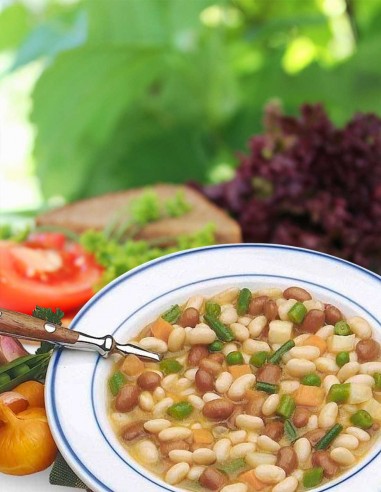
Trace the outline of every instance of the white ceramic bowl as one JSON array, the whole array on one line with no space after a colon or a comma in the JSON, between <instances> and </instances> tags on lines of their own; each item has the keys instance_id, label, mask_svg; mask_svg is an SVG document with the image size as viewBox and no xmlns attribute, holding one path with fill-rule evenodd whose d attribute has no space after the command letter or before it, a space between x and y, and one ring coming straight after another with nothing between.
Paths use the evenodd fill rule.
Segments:
<instances>
[{"instance_id":1,"label":"white ceramic bowl","mask_svg":"<svg viewBox=\"0 0 381 492\"><path fill-rule=\"evenodd\" d=\"M72 328L100 336L111 332L119 342L127 342L147 324L170 305L184 302L191 294L200 293L207 295L235 285L256 288L264 286L302 286L323 301L329 301L341 308L347 316L357 314L368 320L374 328L375 338L381 339L381 277L351 263L323 254L307 250L273 245L240 244L218 246L187 251L161 258L130 271L107 286L87 303L73 321ZM63 456L74 471L95 492L151 492L180 490L165 483L131 459L115 436L107 417L106 402L106 383L113 362L92 354L65 350L55 353L49 368L46 387L47 412L54 437ZM331 490L335 492L352 491L381 492L381 439L373 448L358 465L337 479L313 490L321 492Z\"/></svg>"}]
</instances>

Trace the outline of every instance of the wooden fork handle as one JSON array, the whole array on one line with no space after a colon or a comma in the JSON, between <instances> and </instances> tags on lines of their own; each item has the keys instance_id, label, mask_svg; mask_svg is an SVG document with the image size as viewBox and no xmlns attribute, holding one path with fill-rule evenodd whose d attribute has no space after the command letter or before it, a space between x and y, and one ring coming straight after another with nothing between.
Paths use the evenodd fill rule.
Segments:
<instances>
[{"instance_id":1,"label":"wooden fork handle","mask_svg":"<svg viewBox=\"0 0 381 492\"><path fill-rule=\"evenodd\" d=\"M59 325L48 322L25 314L4 309L0 307L0 334L20 338L37 341L46 341L57 344L75 344L79 338L79 333L68 329Z\"/></svg>"}]
</instances>

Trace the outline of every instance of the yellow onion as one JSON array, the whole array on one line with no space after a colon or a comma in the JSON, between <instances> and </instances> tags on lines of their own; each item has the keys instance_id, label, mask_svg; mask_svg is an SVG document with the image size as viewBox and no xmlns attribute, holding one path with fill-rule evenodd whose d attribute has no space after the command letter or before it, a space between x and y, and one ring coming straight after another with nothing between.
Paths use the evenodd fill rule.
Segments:
<instances>
[{"instance_id":1,"label":"yellow onion","mask_svg":"<svg viewBox=\"0 0 381 492\"><path fill-rule=\"evenodd\" d=\"M10 408L0 401L0 421L4 423L0 427L0 472L13 475L25 475L37 472L43 470L52 464L56 455L57 449L48 426L46 414L44 408L29 408L21 412L16 415Z\"/></svg>"}]
</instances>

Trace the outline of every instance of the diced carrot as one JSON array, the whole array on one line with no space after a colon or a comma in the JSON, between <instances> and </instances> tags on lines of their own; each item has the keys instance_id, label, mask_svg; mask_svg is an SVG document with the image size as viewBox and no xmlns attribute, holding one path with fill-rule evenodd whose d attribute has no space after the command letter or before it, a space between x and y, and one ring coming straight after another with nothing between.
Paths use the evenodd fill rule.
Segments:
<instances>
[{"instance_id":1,"label":"diced carrot","mask_svg":"<svg viewBox=\"0 0 381 492\"><path fill-rule=\"evenodd\" d=\"M327 345L326 341L322 338L316 335L311 335L302 342L303 347L304 346L308 345L309 346L316 346L320 351L320 355L324 354L325 353L327 349Z\"/></svg>"},{"instance_id":2,"label":"diced carrot","mask_svg":"<svg viewBox=\"0 0 381 492\"><path fill-rule=\"evenodd\" d=\"M150 325L152 335L166 342L167 344L169 336L172 330L172 325L161 317L160 317Z\"/></svg>"},{"instance_id":3,"label":"diced carrot","mask_svg":"<svg viewBox=\"0 0 381 492\"><path fill-rule=\"evenodd\" d=\"M324 397L324 389L320 387L303 385L300 385L298 389L294 392L293 396L297 405L301 405L313 407L321 405L323 401Z\"/></svg>"},{"instance_id":4,"label":"diced carrot","mask_svg":"<svg viewBox=\"0 0 381 492\"><path fill-rule=\"evenodd\" d=\"M127 375L130 376L136 376L142 373L145 367L143 362L136 356L131 354L131 355L126 356L126 357L121 367L121 371Z\"/></svg>"},{"instance_id":5,"label":"diced carrot","mask_svg":"<svg viewBox=\"0 0 381 492\"><path fill-rule=\"evenodd\" d=\"M263 398L263 392L260 392L256 390L255 390L250 389L246 390L245 396L249 401L256 400L259 398Z\"/></svg>"},{"instance_id":6,"label":"diced carrot","mask_svg":"<svg viewBox=\"0 0 381 492\"><path fill-rule=\"evenodd\" d=\"M255 489L253 490L259 491L263 489L268 486L268 485L260 481L256 476L253 469L243 473L239 475L237 479L238 481L246 483L249 487L251 489Z\"/></svg>"},{"instance_id":7,"label":"diced carrot","mask_svg":"<svg viewBox=\"0 0 381 492\"><path fill-rule=\"evenodd\" d=\"M228 370L230 372L234 379L236 379L241 376L247 374L252 374L252 372L250 366L251 365L245 364L241 365L235 365L229 366Z\"/></svg>"},{"instance_id":8,"label":"diced carrot","mask_svg":"<svg viewBox=\"0 0 381 492\"><path fill-rule=\"evenodd\" d=\"M211 432L207 429L193 429L193 442L199 444L210 444L214 442L214 438Z\"/></svg>"}]
</instances>

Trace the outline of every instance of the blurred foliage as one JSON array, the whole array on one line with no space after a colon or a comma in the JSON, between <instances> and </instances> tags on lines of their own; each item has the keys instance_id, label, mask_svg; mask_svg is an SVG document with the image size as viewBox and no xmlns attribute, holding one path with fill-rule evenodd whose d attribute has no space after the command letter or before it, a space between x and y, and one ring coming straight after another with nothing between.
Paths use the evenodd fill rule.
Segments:
<instances>
[{"instance_id":1,"label":"blurred foliage","mask_svg":"<svg viewBox=\"0 0 381 492\"><path fill-rule=\"evenodd\" d=\"M236 165L235 152L244 150L249 136L260 130L263 105L271 98L281 98L286 112L294 113L302 102L323 101L335 123L343 124L356 110L381 112L379 47L381 43L381 0L92 0L67 3L51 0L38 12L26 6L27 2L14 2L0 13L0 49L14 50L10 72L38 59L43 61L44 68L34 90L31 118L37 129L34 151L37 171L46 197L61 194L70 200L103 192L161 181L179 182L189 180L206 181L224 176L224 167Z\"/></svg>"}]
</instances>

